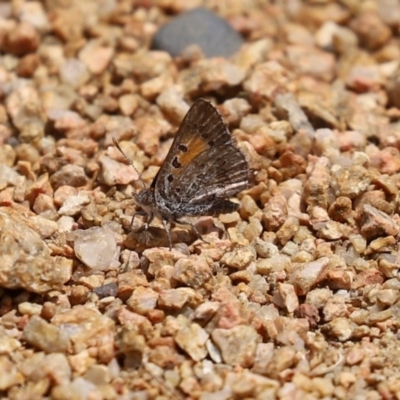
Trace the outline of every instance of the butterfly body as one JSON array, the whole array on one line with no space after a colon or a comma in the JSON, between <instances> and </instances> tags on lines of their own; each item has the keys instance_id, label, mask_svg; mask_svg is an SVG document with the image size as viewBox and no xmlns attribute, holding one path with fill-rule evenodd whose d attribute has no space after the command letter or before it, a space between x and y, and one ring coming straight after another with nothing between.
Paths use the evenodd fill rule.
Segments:
<instances>
[{"instance_id":1,"label":"butterfly body","mask_svg":"<svg viewBox=\"0 0 400 400\"><path fill-rule=\"evenodd\" d=\"M147 225L156 216L160 218L166 228L171 245L171 240L167 226L168 222L180 222L181 217L189 217L209 215L214 216L224 213L229 213L238 209L238 204L227 200L248 187L249 169L245 157L235 145L232 138L219 113L210 103L203 99L198 99L192 105L181 124L166 158L150 187L143 190L135 196L136 202L147 215Z\"/></svg>"}]
</instances>

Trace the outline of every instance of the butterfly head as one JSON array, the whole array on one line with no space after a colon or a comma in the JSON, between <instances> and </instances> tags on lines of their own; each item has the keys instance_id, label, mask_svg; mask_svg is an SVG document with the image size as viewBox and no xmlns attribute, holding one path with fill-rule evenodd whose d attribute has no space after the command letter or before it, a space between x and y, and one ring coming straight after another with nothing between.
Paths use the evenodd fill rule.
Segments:
<instances>
[{"instance_id":1,"label":"butterfly head","mask_svg":"<svg viewBox=\"0 0 400 400\"><path fill-rule=\"evenodd\" d=\"M154 201L154 189L152 188L147 188L134 195L134 199L136 204L140 206L144 211L149 210L153 207Z\"/></svg>"},{"instance_id":2,"label":"butterfly head","mask_svg":"<svg viewBox=\"0 0 400 400\"><path fill-rule=\"evenodd\" d=\"M115 139L112 140L114 144L124 157L129 164L133 167L138 174L138 179L143 184L144 189L137 193L133 193L134 200L136 204L142 208L146 212L151 212L153 208L154 200L154 187L147 188L145 183L142 178L141 175L133 164L131 160L127 157Z\"/></svg>"}]
</instances>

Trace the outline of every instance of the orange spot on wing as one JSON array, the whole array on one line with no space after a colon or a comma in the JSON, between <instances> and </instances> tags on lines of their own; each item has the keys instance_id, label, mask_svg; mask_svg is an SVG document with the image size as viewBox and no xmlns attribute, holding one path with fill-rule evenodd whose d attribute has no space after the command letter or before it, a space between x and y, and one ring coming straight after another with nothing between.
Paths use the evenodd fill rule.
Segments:
<instances>
[{"instance_id":1,"label":"orange spot on wing","mask_svg":"<svg viewBox=\"0 0 400 400\"><path fill-rule=\"evenodd\" d=\"M196 156L204 151L209 147L207 141L204 140L200 137L196 137L193 139L187 144L188 150L186 153L182 153L179 158L180 163L184 166L185 166L191 163Z\"/></svg>"}]
</instances>

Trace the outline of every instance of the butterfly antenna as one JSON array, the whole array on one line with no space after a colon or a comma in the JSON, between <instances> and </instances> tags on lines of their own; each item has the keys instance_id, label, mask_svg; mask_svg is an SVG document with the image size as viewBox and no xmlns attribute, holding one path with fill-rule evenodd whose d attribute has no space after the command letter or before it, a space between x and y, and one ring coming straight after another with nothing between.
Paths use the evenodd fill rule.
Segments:
<instances>
[{"instance_id":1,"label":"butterfly antenna","mask_svg":"<svg viewBox=\"0 0 400 400\"><path fill-rule=\"evenodd\" d=\"M130 166L136 171L138 175L138 179L142 184L145 189L147 186L143 179L142 178L141 174L134 165L132 161L128 158L121 148L119 144L115 138L112 138L114 146L118 149L125 159Z\"/></svg>"}]
</instances>

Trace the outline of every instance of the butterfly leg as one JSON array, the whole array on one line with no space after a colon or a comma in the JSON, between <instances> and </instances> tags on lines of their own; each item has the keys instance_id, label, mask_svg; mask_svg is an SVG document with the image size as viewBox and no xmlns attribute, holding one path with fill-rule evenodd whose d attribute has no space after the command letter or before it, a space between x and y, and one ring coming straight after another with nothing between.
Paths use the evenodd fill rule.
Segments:
<instances>
[{"instance_id":1,"label":"butterfly leg","mask_svg":"<svg viewBox=\"0 0 400 400\"><path fill-rule=\"evenodd\" d=\"M169 227L168 226L168 221L163 219L162 223L163 223L164 228L167 234L169 242L169 249L171 252L172 248L172 240Z\"/></svg>"},{"instance_id":2,"label":"butterfly leg","mask_svg":"<svg viewBox=\"0 0 400 400\"><path fill-rule=\"evenodd\" d=\"M146 216L148 215L148 213L144 211L137 211L133 214L130 227L132 231L133 224L134 222L134 220L137 215Z\"/></svg>"},{"instance_id":3,"label":"butterfly leg","mask_svg":"<svg viewBox=\"0 0 400 400\"><path fill-rule=\"evenodd\" d=\"M145 235L145 243L147 246L148 242L148 232L149 226L152 221L154 218L154 214L152 213L145 212L146 220L144 227Z\"/></svg>"},{"instance_id":4,"label":"butterfly leg","mask_svg":"<svg viewBox=\"0 0 400 400\"><path fill-rule=\"evenodd\" d=\"M148 238L147 231L149 227L149 225L153 219L154 218L154 214L153 213L149 213L145 211L141 210L142 211L137 211L133 214L130 227L131 229L132 230L133 230L133 226L134 220L136 216L140 215L145 217L145 223L144 227L145 235L145 243L147 246ZM141 229L140 229L135 232L142 231Z\"/></svg>"},{"instance_id":5,"label":"butterfly leg","mask_svg":"<svg viewBox=\"0 0 400 400\"><path fill-rule=\"evenodd\" d=\"M154 214L152 213L145 213L146 217L146 221L144 230L145 229L147 231L149 227L150 224L154 218Z\"/></svg>"},{"instance_id":6,"label":"butterfly leg","mask_svg":"<svg viewBox=\"0 0 400 400\"><path fill-rule=\"evenodd\" d=\"M176 222L182 225L187 225L191 226L191 227L195 233L198 239L199 239L205 243L208 243L202 236L198 230L193 223L187 221L183 221L177 220Z\"/></svg>"}]
</instances>

